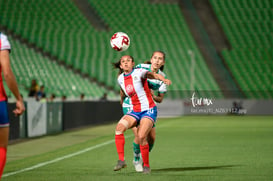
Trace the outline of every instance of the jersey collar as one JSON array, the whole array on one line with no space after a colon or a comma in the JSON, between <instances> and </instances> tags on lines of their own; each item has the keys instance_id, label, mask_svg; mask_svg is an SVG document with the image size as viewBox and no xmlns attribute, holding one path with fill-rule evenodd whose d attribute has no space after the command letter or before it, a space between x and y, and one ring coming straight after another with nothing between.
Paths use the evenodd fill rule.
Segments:
<instances>
[{"instance_id":1,"label":"jersey collar","mask_svg":"<svg viewBox=\"0 0 273 181\"><path fill-rule=\"evenodd\" d=\"M126 76L130 76L133 72L135 68L133 68L131 72L127 74L124 73L125 78Z\"/></svg>"}]
</instances>

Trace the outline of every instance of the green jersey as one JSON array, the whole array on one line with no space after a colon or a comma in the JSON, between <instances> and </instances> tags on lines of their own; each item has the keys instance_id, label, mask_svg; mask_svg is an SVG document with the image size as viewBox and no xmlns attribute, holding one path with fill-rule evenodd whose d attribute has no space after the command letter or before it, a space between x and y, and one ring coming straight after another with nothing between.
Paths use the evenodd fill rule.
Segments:
<instances>
[{"instance_id":1,"label":"green jersey","mask_svg":"<svg viewBox=\"0 0 273 181\"><path fill-rule=\"evenodd\" d=\"M166 93L167 91L167 86L162 81L154 79L147 79L149 88L153 90L158 91L160 93ZM131 101L132 100L128 97L124 97L126 98L123 101L122 108L123 106L123 113L126 114L131 111L133 107ZM151 64L139 64L134 68L140 68L145 69L151 72ZM157 73L165 77L166 79L166 75L160 70L159 69Z\"/></svg>"},{"instance_id":2,"label":"green jersey","mask_svg":"<svg viewBox=\"0 0 273 181\"><path fill-rule=\"evenodd\" d=\"M165 93L167 92L167 88L166 83L165 85L162 81L154 79L148 79L148 84L150 89L154 90L158 90L159 93ZM140 68L145 69L151 72L152 72L151 69L151 64L139 64L134 68ZM157 74L159 74L163 76L165 79L166 77L166 75L162 72L164 71L158 70Z\"/></svg>"}]
</instances>

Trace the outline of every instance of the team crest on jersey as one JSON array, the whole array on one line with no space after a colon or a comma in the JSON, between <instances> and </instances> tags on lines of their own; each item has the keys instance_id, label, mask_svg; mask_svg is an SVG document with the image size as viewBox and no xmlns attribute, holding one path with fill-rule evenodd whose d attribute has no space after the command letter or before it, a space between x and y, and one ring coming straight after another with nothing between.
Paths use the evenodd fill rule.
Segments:
<instances>
[{"instance_id":1,"label":"team crest on jersey","mask_svg":"<svg viewBox=\"0 0 273 181\"><path fill-rule=\"evenodd\" d=\"M125 88L128 95L131 95L133 93L134 89L132 85L130 84L125 87Z\"/></svg>"}]
</instances>

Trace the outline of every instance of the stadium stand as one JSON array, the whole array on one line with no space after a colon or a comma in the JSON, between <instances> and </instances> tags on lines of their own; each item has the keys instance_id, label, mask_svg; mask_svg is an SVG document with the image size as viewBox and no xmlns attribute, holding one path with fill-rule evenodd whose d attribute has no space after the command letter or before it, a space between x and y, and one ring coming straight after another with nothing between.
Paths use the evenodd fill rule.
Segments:
<instances>
[{"instance_id":1,"label":"stadium stand","mask_svg":"<svg viewBox=\"0 0 273 181\"><path fill-rule=\"evenodd\" d=\"M167 59L165 71L169 78L173 81L173 85L169 87L169 96L174 98L181 97L189 97L185 92L192 90L201 91L211 91L213 98L222 97L217 84L208 69L190 33L179 8L177 4L157 4L151 3L147 0L130 1L126 0L89 0L90 3L96 10L98 14L108 25L111 30L108 32L102 31L98 31L90 24L76 7L72 1L54 0L42 1L22 0L1 0L1 4L4 4L0 8L1 16L0 23L29 42L56 57L62 62L108 86L118 90L118 86L116 83L116 76L117 72L112 70L111 62L117 61L120 56L126 54L130 54L134 56L138 64L150 58L152 52L159 49L165 51L167 55ZM109 42L111 35L118 31L124 31L131 37L131 47L126 52L120 53L111 49ZM188 51L192 51L194 55L194 64Z\"/></svg>"},{"instance_id":2,"label":"stadium stand","mask_svg":"<svg viewBox=\"0 0 273 181\"><path fill-rule=\"evenodd\" d=\"M76 98L79 98L81 93L84 93L86 97L98 98L102 96L104 92L107 92L110 99L116 97L113 91L109 91L85 78L83 78L79 75L74 73L73 71L69 70L55 62L51 61L39 54L17 41L9 37L12 46L11 61L12 69L13 67L15 75L17 78L17 82L21 89L20 90L23 97L28 97L28 92L27 90L29 87L32 79L36 79L39 85L45 85L45 91L49 98L50 94L54 94L58 97L64 95ZM8 97L12 95L8 88L7 90L6 88Z\"/></svg>"},{"instance_id":3,"label":"stadium stand","mask_svg":"<svg viewBox=\"0 0 273 181\"><path fill-rule=\"evenodd\" d=\"M273 98L273 77L272 73L273 67L273 61L272 44L273 40L272 35L272 22L273 12L272 10L273 4L271 0L256 1L240 0L224 0L220 1L214 0L210 0L210 1L227 36L231 44L232 48L231 50L224 50L222 54L232 73L238 82L241 88L248 98L259 98L264 99L269 98Z\"/></svg>"},{"instance_id":4,"label":"stadium stand","mask_svg":"<svg viewBox=\"0 0 273 181\"><path fill-rule=\"evenodd\" d=\"M173 80L174 84L170 88L170 90L179 90L172 93L180 94L182 90L190 90L194 89L201 90L219 90L218 87L207 68L201 56L187 27L183 17L177 4L150 4L149 1L112 1L101 1L89 0L92 6L96 8L98 12L110 27L115 31L123 30L130 35L134 35L132 38L132 45L129 50L134 55L136 54L140 60L147 60L153 51L159 49L166 51L167 55L166 72L169 78ZM194 70L195 78L194 88L191 87L192 66L191 57L188 52L190 49L195 55L195 61L196 61ZM115 10L113 15L113 9Z\"/></svg>"}]
</instances>

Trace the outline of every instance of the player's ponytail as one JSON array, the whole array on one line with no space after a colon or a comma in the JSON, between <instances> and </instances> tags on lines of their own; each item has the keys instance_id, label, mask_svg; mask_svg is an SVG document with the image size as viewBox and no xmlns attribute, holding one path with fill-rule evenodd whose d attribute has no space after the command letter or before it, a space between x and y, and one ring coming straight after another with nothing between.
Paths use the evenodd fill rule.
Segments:
<instances>
[{"instance_id":1,"label":"player's ponytail","mask_svg":"<svg viewBox=\"0 0 273 181\"><path fill-rule=\"evenodd\" d=\"M123 71L120 67L120 60L117 62L113 62L112 64L114 69L119 69L118 75L121 75L119 74L123 73Z\"/></svg>"}]
</instances>

